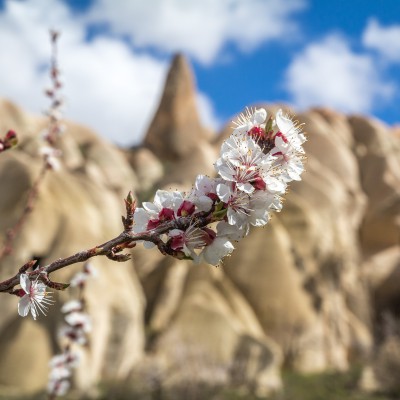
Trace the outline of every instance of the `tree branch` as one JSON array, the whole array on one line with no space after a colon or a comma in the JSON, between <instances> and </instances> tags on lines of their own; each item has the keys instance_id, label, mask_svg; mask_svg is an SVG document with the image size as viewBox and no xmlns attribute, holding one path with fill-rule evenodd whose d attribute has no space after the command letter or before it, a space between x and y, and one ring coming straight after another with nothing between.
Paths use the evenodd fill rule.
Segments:
<instances>
[{"instance_id":1,"label":"tree branch","mask_svg":"<svg viewBox=\"0 0 400 400\"><path fill-rule=\"evenodd\" d=\"M36 263L31 261L20 268L17 274L10 278L0 283L0 292L12 293L14 287L20 283L19 277L23 273L27 274L31 280L39 279L47 284L48 275L67 266L86 261L91 258L97 256L107 256L119 253L126 249L133 248L137 241L148 241L153 243L160 247L160 235L178 227L188 226L191 220L191 217L180 217L182 218L165 223L154 229L136 234L131 231L124 231L114 238L108 241L89 249L78 252L68 257L56 260L46 266L40 267L27 273L28 268ZM198 227L204 226L210 222L204 219ZM127 258L119 261L127 261ZM121 257L126 255L119 254Z\"/></svg>"}]
</instances>

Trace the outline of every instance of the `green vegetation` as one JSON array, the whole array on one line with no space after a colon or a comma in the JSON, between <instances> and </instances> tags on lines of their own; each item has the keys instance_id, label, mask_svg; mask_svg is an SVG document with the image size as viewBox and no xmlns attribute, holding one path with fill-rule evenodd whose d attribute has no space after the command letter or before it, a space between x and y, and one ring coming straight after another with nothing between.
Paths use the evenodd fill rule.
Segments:
<instances>
[{"instance_id":1,"label":"green vegetation","mask_svg":"<svg viewBox=\"0 0 400 400\"><path fill-rule=\"evenodd\" d=\"M354 367L345 373L336 372L313 374L303 374L287 371L283 373L284 389L282 392L268 398L269 399L262 398L233 389L213 390L200 394L199 391L192 387L192 392L182 396L167 396L161 392L152 394L142 395L132 392L109 397L109 394L102 399L125 400L129 399L133 400L197 400L400 400L400 392L392 395L379 393L369 394L362 392L358 389L358 383L361 373L361 367Z\"/></svg>"},{"instance_id":2,"label":"green vegetation","mask_svg":"<svg viewBox=\"0 0 400 400\"><path fill-rule=\"evenodd\" d=\"M354 368L345 373L340 373L336 372L304 375L292 372L285 372L283 376L285 389L282 393L271 398L270 400L386 400L397 399L399 396L393 397L381 394L367 394L360 391L357 386L360 375L360 368Z\"/></svg>"},{"instance_id":3,"label":"green vegetation","mask_svg":"<svg viewBox=\"0 0 400 400\"><path fill-rule=\"evenodd\" d=\"M190 397L181 397L187 400L301 400L398 400L400 397L400 392L392 395L384 394L366 394L357 389L357 384L361 372L361 368L354 368L345 373L334 372L330 373L310 374L306 375L287 371L283 374L284 388L283 392L270 397L267 399L244 393L234 389L225 389L221 391L214 390L210 390L205 394L200 394L200 391L192 387L191 393ZM107 400L170 400L171 397L162 393L161 391L152 393L140 393L135 390L120 387L120 389L103 387L101 391L105 393L100 399ZM0 400L41 400L47 398L42 394L35 396L16 396L0 394ZM77 397L72 395L65 398L71 400ZM174 400L182 399L180 396L173 396Z\"/></svg>"}]
</instances>

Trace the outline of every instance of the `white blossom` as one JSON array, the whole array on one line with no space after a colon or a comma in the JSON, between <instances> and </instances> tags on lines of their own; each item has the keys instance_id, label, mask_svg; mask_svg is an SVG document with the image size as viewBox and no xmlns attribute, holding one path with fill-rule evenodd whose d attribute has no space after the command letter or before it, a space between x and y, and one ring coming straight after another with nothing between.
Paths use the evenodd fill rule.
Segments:
<instances>
[{"instance_id":1,"label":"white blossom","mask_svg":"<svg viewBox=\"0 0 400 400\"><path fill-rule=\"evenodd\" d=\"M51 295L46 291L47 287L44 283L37 280L33 281L30 280L27 274L20 274L20 285L24 294L19 301L18 306L18 311L19 315L23 317L27 316L30 311L34 320L36 320L39 311L45 316L48 309L48 306L52 304Z\"/></svg>"},{"instance_id":2,"label":"white blossom","mask_svg":"<svg viewBox=\"0 0 400 400\"><path fill-rule=\"evenodd\" d=\"M272 212L279 212L282 208L282 197L286 192L289 181L300 180L304 169L304 151L302 146L306 139L299 125L280 110L275 115L268 118L265 109L248 110L235 121L236 127L230 137L223 142L219 156L214 165L219 177L213 178L198 174L193 189L185 196L179 192L157 191L153 202L145 202L141 208L137 208L134 215L134 233L148 233L169 221L171 229L159 236L165 249L166 253L178 258L190 258L197 262L202 260L214 265L218 264L222 258L230 254L234 248L232 241L238 241L248 234L250 226L264 226L269 222ZM143 242L146 247L155 246L150 242Z\"/></svg>"},{"instance_id":3,"label":"white blossom","mask_svg":"<svg viewBox=\"0 0 400 400\"><path fill-rule=\"evenodd\" d=\"M133 232L138 233L143 232L157 228L160 225L165 222L175 219L178 210L184 200L182 193L176 191L170 192L163 190L159 190L155 193L154 202L143 202L143 208L136 208L134 215L134 221ZM153 243L148 241L144 241L144 247L149 248L154 247Z\"/></svg>"},{"instance_id":4,"label":"white blossom","mask_svg":"<svg viewBox=\"0 0 400 400\"><path fill-rule=\"evenodd\" d=\"M247 230L243 227L240 228L234 225L232 225L224 221L219 221L216 227L217 233L217 237L224 237L230 240L231 241L238 241L242 239L247 234Z\"/></svg>"},{"instance_id":5,"label":"white blossom","mask_svg":"<svg viewBox=\"0 0 400 400\"><path fill-rule=\"evenodd\" d=\"M49 363L50 368L49 381L48 379L47 391L50 395L61 396L65 395L68 391L70 387L70 378L72 374L71 370L76 367L79 361L79 357L77 353L69 351L65 351L67 352L53 356Z\"/></svg>"},{"instance_id":6,"label":"white blossom","mask_svg":"<svg viewBox=\"0 0 400 400\"><path fill-rule=\"evenodd\" d=\"M224 142L221 148L221 156L216 162L215 167L220 176L227 181L235 182L238 189L250 194L262 183L263 177L262 173L272 164L273 159L265 155L261 149L251 137L247 136L243 138L233 136Z\"/></svg>"},{"instance_id":7,"label":"white blossom","mask_svg":"<svg viewBox=\"0 0 400 400\"><path fill-rule=\"evenodd\" d=\"M221 201L226 204L227 212L227 219L229 224L238 226L239 228L246 224L251 211L250 204L250 197L247 193L239 191L234 185L228 184L219 184L217 187L217 193Z\"/></svg>"},{"instance_id":8,"label":"white blossom","mask_svg":"<svg viewBox=\"0 0 400 400\"><path fill-rule=\"evenodd\" d=\"M275 118L276 118L276 124L278 129L287 139L291 146L293 146L298 152L304 153L302 146L306 140L305 136L301 130L301 126L295 124L289 116L283 114L283 112L281 109L277 111Z\"/></svg>"},{"instance_id":9,"label":"white blossom","mask_svg":"<svg viewBox=\"0 0 400 400\"><path fill-rule=\"evenodd\" d=\"M79 300L73 300L66 302L61 308L61 312L64 313L68 313L76 311L80 311L83 309L83 305L81 301Z\"/></svg>"},{"instance_id":10,"label":"white blossom","mask_svg":"<svg viewBox=\"0 0 400 400\"><path fill-rule=\"evenodd\" d=\"M275 139L275 148L271 150L272 155L276 158L277 162L280 166L282 171L281 173L281 177L284 181L289 182L293 180L301 181L301 175L304 170L304 166L302 161L302 157L294 147L290 143L286 142L282 138L277 136Z\"/></svg>"},{"instance_id":11,"label":"white blossom","mask_svg":"<svg viewBox=\"0 0 400 400\"><path fill-rule=\"evenodd\" d=\"M203 248L211 243L215 236L215 232L209 229L207 230L201 229L191 225L186 230L174 229L169 232L168 235L171 239L171 249L178 251L182 251L186 257L190 257L192 259L196 262L198 262L198 255L195 250Z\"/></svg>"},{"instance_id":12,"label":"white blossom","mask_svg":"<svg viewBox=\"0 0 400 400\"><path fill-rule=\"evenodd\" d=\"M88 333L91 331L91 322L89 317L87 314L80 312L76 311L74 312L69 313L65 316L65 320L71 327L75 327L77 329L81 329L83 332Z\"/></svg>"},{"instance_id":13,"label":"white blossom","mask_svg":"<svg viewBox=\"0 0 400 400\"><path fill-rule=\"evenodd\" d=\"M203 211L206 212L210 210L216 197L216 186L221 183L221 179L210 178L204 175L198 175L195 182L195 186L187 198L194 203L199 211Z\"/></svg>"},{"instance_id":14,"label":"white blossom","mask_svg":"<svg viewBox=\"0 0 400 400\"><path fill-rule=\"evenodd\" d=\"M236 126L235 130L233 131L232 136L239 134L240 135L244 134L248 132L255 127L264 127L264 123L267 117L267 113L265 109L261 108L256 110L246 109L245 113L239 115L238 120L234 122Z\"/></svg>"},{"instance_id":15,"label":"white blossom","mask_svg":"<svg viewBox=\"0 0 400 400\"><path fill-rule=\"evenodd\" d=\"M58 336L61 339L66 339L70 342L72 342L76 343L81 346L84 346L88 341L87 335L86 334L82 329L65 325L59 329Z\"/></svg>"},{"instance_id":16,"label":"white blossom","mask_svg":"<svg viewBox=\"0 0 400 400\"><path fill-rule=\"evenodd\" d=\"M216 265L225 257L231 253L234 249L233 244L225 237L216 237L210 245L206 246L201 254L203 260L212 265Z\"/></svg>"}]
</instances>

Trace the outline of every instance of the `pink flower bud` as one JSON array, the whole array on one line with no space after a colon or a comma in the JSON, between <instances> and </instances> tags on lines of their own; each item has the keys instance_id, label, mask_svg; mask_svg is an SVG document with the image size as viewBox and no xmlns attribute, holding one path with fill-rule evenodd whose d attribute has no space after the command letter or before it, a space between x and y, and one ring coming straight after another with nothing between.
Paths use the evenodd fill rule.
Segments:
<instances>
[{"instance_id":1,"label":"pink flower bud","mask_svg":"<svg viewBox=\"0 0 400 400\"><path fill-rule=\"evenodd\" d=\"M195 206L194 203L190 202L191 201L184 200L177 212L177 215L185 217L193 214L195 210Z\"/></svg>"}]
</instances>

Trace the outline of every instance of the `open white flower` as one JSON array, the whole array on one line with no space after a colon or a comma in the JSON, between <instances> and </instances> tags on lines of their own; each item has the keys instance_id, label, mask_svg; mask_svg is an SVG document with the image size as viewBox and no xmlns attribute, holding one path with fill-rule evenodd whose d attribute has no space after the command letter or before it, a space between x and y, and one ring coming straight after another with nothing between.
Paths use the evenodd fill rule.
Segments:
<instances>
[{"instance_id":1,"label":"open white flower","mask_svg":"<svg viewBox=\"0 0 400 400\"><path fill-rule=\"evenodd\" d=\"M168 235L171 239L171 248L176 251L181 251L188 257L192 258L196 262L198 262L198 256L195 250L203 248L211 243L215 237L215 232L210 229L201 229L191 225L184 231L178 229L174 229L169 232Z\"/></svg>"},{"instance_id":2,"label":"open white flower","mask_svg":"<svg viewBox=\"0 0 400 400\"><path fill-rule=\"evenodd\" d=\"M48 292L46 292L46 286L44 283L37 280L33 281L30 280L27 274L20 274L20 283L22 290L25 294L20 298L18 305L18 311L19 315L23 317L27 316L30 311L34 320L36 320L39 311L45 316L48 309L48 305L50 305L54 302Z\"/></svg>"},{"instance_id":3,"label":"open white flower","mask_svg":"<svg viewBox=\"0 0 400 400\"><path fill-rule=\"evenodd\" d=\"M196 206L198 211L209 211L213 205L213 201L217 198L216 191L216 185L223 181L220 179L210 178L204 175L198 175L196 179L194 187L186 199L190 201Z\"/></svg>"},{"instance_id":4,"label":"open white flower","mask_svg":"<svg viewBox=\"0 0 400 400\"><path fill-rule=\"evenodd\" d=\"M301 181L301 175L304 171L304 166L301 153L298 152L289 142L285 142L285 140L277 136L275 139L275 148L271 150L272 155L276 158L275 163L281 167L281 179L285 182L289 182L293 180Z\"/></svg>"},{"instance_id":5,"label":"open white flower","mask_svg":"<svg viewBox=\"0 0 400 400\"><path fill-rule=\"evenodd\" d=\"M267 171L269 166L273 163L273 158L265 155L261 149L252 138L248 137L240 138L233 136L224 142L221 148L221 156L215 164L215 168L221 177L228 181L235 182L238 189L250 194L256 190L265 187L264 177L261 172Z\"/></svg>"},{"instance_id":6,"label":"open white flower","mask_svg":"<svg viewBox=\"0 0 400 400\"><path fill-rule=\"evenodd\" d=\"M276 114L276 123L277 127L281 133L285 136L289 143L299 152L304 153L302 146L305 142L306 138L304 134L301 129L300 125L295 123L289 116L285 115L281 109L279 109Z\"/></svg>"},{"instance_id":7,"label":"open white flower","mask_svg":"<svg viewBox=\"0 0 400 400\"><path fill-rule=\"evenodd\" d=\"M233 185L219 184L217 187L217 194L222 202L226 203L227 213L227 220L229 224L234 225L240 228L247 225L249 216L251 212L250 201L250 196L246 193L239 190Z\"/></svg>"},{"instance_id":8,"label":"open white flower","mask_svg":"<svg viewBox=\"0 0 400 400\"><path fill-rule=\"evenodd\" d=\"M246 109L245 113L239 115L237 121L233 121L236 127L232 134L233 135L242 135L248 132L255 127L264 127L264 123L267 117L267 111L262 108L254 110L250 109Z\"/></svg>"},{"instance_id":9,"label":"open white flower","mask_svg":"<svg viewBox=\"0 0 400 400\"><path fill-rule=\"evenodd\" d=\"M143 208L136 208L134 215L134 221L133 232L138 233L157 228L160 225L165 222L175 219L178 211L184 200L182 192L170 192L163 190L158 190L155 195L154 202L142 202ZM145 248L150 248L154 247L154 243L147 241L143 242Z\"/></svg>"}]
</instances>

